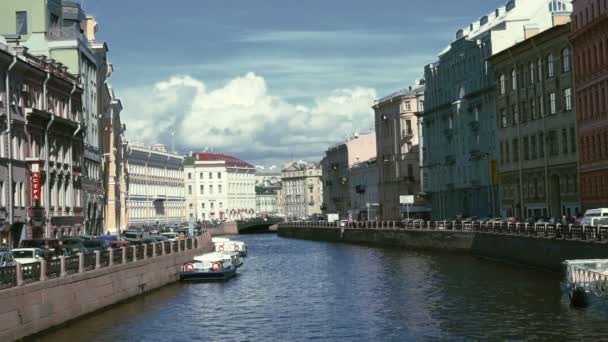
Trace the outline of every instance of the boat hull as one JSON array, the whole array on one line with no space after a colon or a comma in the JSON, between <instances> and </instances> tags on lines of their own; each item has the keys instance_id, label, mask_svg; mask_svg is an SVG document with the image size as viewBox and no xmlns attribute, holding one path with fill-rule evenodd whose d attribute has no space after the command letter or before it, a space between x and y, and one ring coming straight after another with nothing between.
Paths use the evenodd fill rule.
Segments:
<instances>
[{"instance_id":1,"label":"boat hull","mask_svg":"<svg viewBox=\"0 0 608 342\"><path fill-rule=\"evenodd\" d=\"M189 272L180 272L180 279L184 281L223 281L231 278L236 275L236 269L231 270L216 272L201 272L197 271Z\"/></svg>"}]
</instances>

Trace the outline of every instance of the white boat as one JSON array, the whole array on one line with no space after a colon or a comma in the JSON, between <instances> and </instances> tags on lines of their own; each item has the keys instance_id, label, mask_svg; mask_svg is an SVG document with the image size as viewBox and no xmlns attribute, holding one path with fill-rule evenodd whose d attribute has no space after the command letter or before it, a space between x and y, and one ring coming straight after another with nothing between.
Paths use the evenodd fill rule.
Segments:
<instances>
[{"instance_id":1,"label":"white boat","mask_svg":"<svg viewBox=\"0 0 608 342\"><path fill-rule=\"evenodd\" d=\"M182 265L180 271L180 279L185 280L211 281L228 279L236 275L236 271L241 263L237 253L223 253L213 252L197 256Z\"/></svg>"},{"instance_id":2,"label":"white boat","mask_svg":"<svg viewBox=\"0 0 608 342\"><path fill-rule=\"evenodd\" d=\"M247 255L247 249L245 243L241 241L231 240L227 240L229 241L214 242L216 252L238 252L241 257L246 257Z\"/></svg>"},{"instance_id":3,"label":"white boat","mask_svg":"<svg viewBox=\"0 0 608 342\"><path fill-rule=\"evenodd\" d=\"M567 260L563 262L564 270L564 277L561 283L561 288L569 297L572 305L581 306L599 305L604 306L608 304L608 259L581 259L577 260Z\"/></svg>"},{"instance_id":4,"label":"white boat","mask_svg":"<svg viewBox=\"0 0 608 342\"><path fill-rule=\"evenodd\" d=\"M220 243L232 241L228 238L220 237L212 237L212 242L215 243Z\"/></svg>"}]
</instances>

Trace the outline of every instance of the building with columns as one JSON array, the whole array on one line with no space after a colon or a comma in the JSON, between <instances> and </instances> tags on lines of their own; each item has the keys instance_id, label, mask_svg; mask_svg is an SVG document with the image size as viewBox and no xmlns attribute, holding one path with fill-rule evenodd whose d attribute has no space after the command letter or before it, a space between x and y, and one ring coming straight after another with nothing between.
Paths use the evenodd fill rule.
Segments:
<instances>
[{"instance_id":1,"label":"building with columns","mask_svg":"<svg viewBox=\"0 0 608 342\"><path fill-rule=\"evenodd\" d=\"M180 224L187 221L186 208L186 198L184 192L184 157L173 153L167 152L164 145L160 144L148 146L138 143L128 143L126 147L127 181L126 215L127 227L134 226L147 226Z\"/></svg>"},{"instance_id":2,"label":"building with columns","mask_svg":"<svg viewBox=\"0 0 608 342\"><path fill-rule=\"evenodd\" d=\"M538 33L519 43L491 57L488 61L494 66L497 88L498 137L500 154L498 166L498 175L500 187L500 210L503 217L571 217L580 213L577 166L576 116L573 94L573 72L572 53L568 39L571 24L567 22Z\"/></svg>"},{"instance_id":3,"label":"building with columns","mask_svg":"<svg viewBox=\"0 0 608 342\"><path fill-rule=\"evenodd\" d=\"M420 147L420 133L417 114L424 103L424 80L418 80L415 85L401 90L377 100L373 107L375 114L375 120L378 176L379 176L379 201L380 205L378 217L387 220L400 220L406 216L404 208L400 203L400 196L409 195L415 196L415 204L409 208L412 215L426 218L430 213L426 200L421 196Z\"/></svg>"},{"instance_id":4,"label":"building with columns","mask_svg":"<svg viewBox=\"0 0 608 342\"><path fill-rule=\"evenodd\" d=\"M534 0L520 1L510 0L503 6L498 8L456 32L454 40L439 55L438 60L424 67L426 84L423 133L426 155L423 167L425 176L425 191L430 196L433 210L432 219L450 218L458 215L483 217L499 215L497 175L495 166L499 157L497 134L497 124L500 120L496 113L496 85L493 67L487 62L487 58L508 48L535 34L562 22L571 9L570 1L546 0Z\"/></svg>"},{"instance_id":5,"label":"building with columns","mask_svg":"<svg viewBox=\"0 0 608 342\"><path fill-rule=\"evenodd\" d=\"M573 0L572 26L573 31L569 37L573 48L575 94L577 110L577 120L578 158L580 181L580 191L582 210L603 207L608 208L608 32L608 5L607 1Z\"/></svg>"},{"instance_id":6,"label":"building with columns","mask_svg":"<svg viewBox=\"0 0 608 342\"><path fill-rule=\"evenodd\" d=\"M31 54L26 47L9 44L0 36L0 76L9 83L8 89L2 81L0 87L0 227L1 245L15 248L22 238L58 238L64 235L75 235L83 232L83 203L82 174L83 154L82 89L78 84L77 77L68 72L68 68L60 62Z\"/></svg>"},{"instance_id":7,"label":"building with columns","mask_svg":"<svg viewBox=\"0 0 608 342\"><path fill-rule=\"evenodd\" d=\"M214 220L223 219L232 221L256 217L256 193L255 189L256 171L254 166L235 157L223 154L203 153L194 153L185 160L184 175L188 217L193 217L197 220Z\"/></svg>"},{"instance_id":8,"label":"building with columns","mask_svg":"<svg viewBox=\"0 0 608 342\"><path fill-rule=\"evenodd\" d=\"M84 136L84 161L82 178L85 224L84 231L88 234L101 233L102 228L104 193L101 175L101 161L100 152L98 92L101 87L100 79L105 75L98 75L99 62L92 44L96 42L93 35L97 28L92 17L86 15L78 1L60 0L3 0L0 15L0 33L22 45L26 46L33 55L41 55L50 57L66 66L68 72L79 76L79 84L82 88L83 128L86 132Z\"/></svg>"}]
</instances>

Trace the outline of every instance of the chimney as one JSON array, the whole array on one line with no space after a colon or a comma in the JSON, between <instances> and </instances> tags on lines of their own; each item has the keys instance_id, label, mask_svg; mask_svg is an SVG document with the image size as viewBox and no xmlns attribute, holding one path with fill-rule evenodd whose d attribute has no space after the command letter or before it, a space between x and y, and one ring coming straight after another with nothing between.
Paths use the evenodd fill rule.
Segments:
<instances>
[{"instance_id":1,"label":"chimney","mask_svg":"<svg viewBox=\"0 0 608 342\"><path fill-rule=\"evenodd\" d=\"M87 16L82 20L81 24L81 28L83 31L85 36L88 41L95 41L95 35L97 31L97 24L95 18L92 16Z\"/></svg>"},{"instance_id":2,"label":"chimney","mask_svg":"<svg viewBox=\"0 0 608 342\"><path fill-rule=\"evenodd\" d=\"M524 28L524 39L527 39L532 37L538 34L540 31L539 27L536 25L526 25Z\"/></svg>"},{"instance_id":3,"label":"chimney","mask_svg":"<svg viewBox=\"0 0 608 342\"><path fill-rule=\"evenodd\" d=\"M570 16L568 12L556 12L558 13L553 13L552 18L552 26L556 26L566 24L570 22Z\"/></svg>"}]
</instances>

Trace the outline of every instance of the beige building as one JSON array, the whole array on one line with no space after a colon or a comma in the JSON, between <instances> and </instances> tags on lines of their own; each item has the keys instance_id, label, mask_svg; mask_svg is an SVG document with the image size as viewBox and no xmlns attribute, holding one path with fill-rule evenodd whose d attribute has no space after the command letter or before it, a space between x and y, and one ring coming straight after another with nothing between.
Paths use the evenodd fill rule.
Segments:
<instances>
[{"instance_id":1,"label":"beige building","mask_svg":"<svg viewBox=\"0 0 608 342\"><path fill-rule=\"evenodd\" d=\"M312 215L321 214L321 210L323 203L323 194L322 171L320 165L316 164L308 164L301 162L289 162L284 168L282 172L282 178L283 182L282 195L284 213L287 217L296 218L301 218L308 217Z\"/></svg>"},{"instance_id":2,"label":"beige building","mask_svg":"<svg viewBox=\"0 0 608 342\"><path fill-rule=\"evenodd\" d=\"M349 213L352 214L353 206L351 199L351 183L350 168L356 164L376 157L376 135L374 132L365 134L355 134L346 141L335 145L329 148L325 153L326 155L321 162L322 172L322 180L324 185L323 200L324 208L323 213L337 213L342 217L348 217Z\"/></svg>"},{"instance_id":3,"label":"beige building","mask_svg":"<svg viewBox=\"0 0 608 342\"><path fill-rule=\"evenodd\" d=\"M499 122L498 135L500 154L499 168L500 198L501 215L519 217L542 216L559 218L563 215L572 216L580 212L577 166L576 119L573 95L573 82L572 53L568 39L571 24L562 24L537 34L490 58L490 62L494 65L497 87L497 110Z\"/></svg>"},{"instance_id":4,"label":"beige building","mask_svg":"<svg viewBox=\"0 0 608 342\"><path fill-rule=\"evenodd\" d=\"M178 224L186 222L186 201L184 193L184 176L183 157L166 151L164 145L160 144L153 145L149 147L138 143L129 143L127 147L126 158L128 174L127 189L127 226Z\"/></svg>"},{"instance_id":5,"label":"beige building","mask_svg":"<svg viewBox=\"0 0 608 342\"><path fill-rule=\"evenodd\" d=\"M421 192L420 149L419 142L421 134L416 114L423 111L424 81L419 80L415 87L409 87L377 100L373 107L375 114L377 161L379 180L379 186L380 218L387 220L395 220L403 218L405 210L400 204L400 195L415 195L416 203L409 209L413 216L426 217L430 212L425 199L420 196Z\"/></svg>"},{"instance_id":6,"label":"beige building","mask_svg":"<svg viewBox=\"0 0 608 342\"><path fill-rule=\"evenodd\" d=\"M186 191L186 198L188 215L199 220L227 220L231 221L251 218L256 216L255 168L250 164L232 156L222 154L202 153L194 153L186 159L184 176Z\"/></svg>"}]
</instances>

